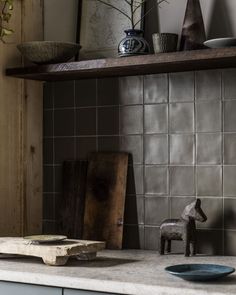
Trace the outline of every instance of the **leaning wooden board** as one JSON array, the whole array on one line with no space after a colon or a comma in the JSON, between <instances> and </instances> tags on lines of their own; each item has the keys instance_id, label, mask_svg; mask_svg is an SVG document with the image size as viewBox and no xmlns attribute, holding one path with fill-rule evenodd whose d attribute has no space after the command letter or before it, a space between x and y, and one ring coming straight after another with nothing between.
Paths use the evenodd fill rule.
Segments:
<instances>
[{"instance_id":1,"label":"leaning wooden board","mask_svg":"<svg viewBox=\"0 0 236 295\"><path fill-rule=\"evenodd\" d=\"M84 253L95 253L105 248L105 243L103 242L92 241L80 240L66 240L59 243L47 244L35 244L28 240L21 238L7 238L3 237L5 238L0 238L0 253L8 255L11 254L15 255L32 256L42 258L43 262L48 265L54 266L65 265L70 257L75 257L80 255Z\"/></svg>"},{"instance_id":2,"label":"leaning wooden board","mask_svg":"<svg viewBox=\"0 0 236 295\"><path fill-rule=\"evenodd\" d=\"M108 249L122 249L123 229L124 208L126 191L127 172L128 164L128 154L120 152L114 153L102 153L92 153L89 160L85 204L83 239L106 241L106 245Z\"/></svg>"}]
</instances>

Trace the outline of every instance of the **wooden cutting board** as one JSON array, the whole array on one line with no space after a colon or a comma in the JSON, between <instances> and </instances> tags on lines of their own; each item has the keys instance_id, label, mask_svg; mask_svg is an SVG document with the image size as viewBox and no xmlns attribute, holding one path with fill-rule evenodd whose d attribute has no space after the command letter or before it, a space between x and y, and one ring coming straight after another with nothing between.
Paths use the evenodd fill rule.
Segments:
<instances>
[{"instance_id":1,"label":"wooden cutting board","mask_svg":"<svg viewBox=\"0 0 236 295\"><path fill-rule=\"evenodd\" d=\"M83 224L84 214L84 209L85 195L87 172L87 162L77 161L65 161L63 165L63 194L61 200L57 203L59 203L57 223L57 234L65 235L70 238L77 239L81 239L82 237Z\"/></svg>"},{"instance_id":2,"label":"wooden cutting board","mask_svg":"<svg viewBox=\"0 0 236 295\"><path fill-rule=\"evenodd\" d=\"M74 257L84 253L93 253L102 250L106 247L104 242L91 241L79 240L66 240L59 243L47 244L34 244L30 241L22 238L0 238L0 253L8 255L10 254L17 255L41 257L45 264L53 266L65 265L70 257Z\"/></svg>"},{"instance_id":3,"label":"wooden cutting board","mask_svg":"<svg viewBox=\"0 0 236 295\"><path fill-rule=\"evenodd\" d=\"M127 172L128 164L128 153L109 153L92 153L89 160L87 179L84 220L83 239L89 239L101 241L106 241L106 245L108 249L122 249L123 231L124 208L126 191Z\"/></svg>"}]
</instances>

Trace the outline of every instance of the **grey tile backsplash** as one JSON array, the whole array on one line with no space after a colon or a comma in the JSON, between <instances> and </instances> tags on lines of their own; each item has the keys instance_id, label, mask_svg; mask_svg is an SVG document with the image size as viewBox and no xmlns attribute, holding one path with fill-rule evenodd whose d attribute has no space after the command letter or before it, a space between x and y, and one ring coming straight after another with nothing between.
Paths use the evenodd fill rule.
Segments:
<instances>
[{"instance_id":1,"label":"grey tile backsplash","mask_svg":"<svg viewBox=\"0 0 236 295\"><path fill-rule=\"evenodd\" d=\"M92 151L127 151L132 155L129 162L127 192L125 209L124 248L158 249L159 225L164 218L179 218L185 206L197 197L201 198L202 206L208 217L208 222L198 225L198 234L199 238L198 253L236 255L236 69L218 70L151 75L132 77L110 78L50 83L45 84L44 93L44 232L54 232L56 227L56 213L57 203L62 193L62 164L64 160L71 159L87 160L88 154ZM175 242L174 247L177 252L182 250L182 243Z\"/></svg>"}]
</instances>

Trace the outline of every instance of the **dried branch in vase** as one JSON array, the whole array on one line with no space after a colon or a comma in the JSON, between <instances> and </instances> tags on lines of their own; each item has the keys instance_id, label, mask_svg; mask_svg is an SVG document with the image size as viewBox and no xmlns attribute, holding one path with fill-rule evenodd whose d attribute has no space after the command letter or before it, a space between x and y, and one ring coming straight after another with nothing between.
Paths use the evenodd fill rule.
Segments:
<instances>
[{"instance_id":1,"label":"dried branch in vase","mask_svg":"<svg viewBox=\"0 0 236 295\"><path fill-rule=\"evenodd\" d=\"M124 1L122 2L127 4L127 11L126 11L115 4L112 3L114 2L118 2L114 0L95 0L105 5L110 8L115 10L126 17L130 21L131 27L131 29L135 29L140 22L156 7L161 5L160 4L164 2L169 2L166 0L156 0L154 5L143 14L139 19L135 21L136 15L138 11L140 11L145 3L145 2L150 0L122 0Z\"/></svg>"}]
</instances>

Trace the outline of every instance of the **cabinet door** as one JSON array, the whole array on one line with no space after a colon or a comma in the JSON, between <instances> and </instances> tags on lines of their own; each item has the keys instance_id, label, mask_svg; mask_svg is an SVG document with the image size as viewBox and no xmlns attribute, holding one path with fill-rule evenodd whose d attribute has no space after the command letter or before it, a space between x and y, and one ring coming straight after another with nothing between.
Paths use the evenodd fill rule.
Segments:
<instances>
[{"instance_id":1,"label":"cabinet door","mask_svg":"<svg viewBox=\"0 0 236 295\"><path fill-rule=\"evenodd\" d=\"M116 295L112 293L94 292L92 291L76 290L68 289L64 289L64 295Z\"/></svg>"},{"instance_id":2,"label":"cabinet door","mask_svg":"<svg viewBox=\"0 0 236 295\"><path fill-rule=\"evenodd\" d=\"M62 295L62 289L58 288L47 287L41 286L32 285L26 284L12 283L8 282L0 282L0 295L26 295Z\"/></svg>"}]
</instances>

